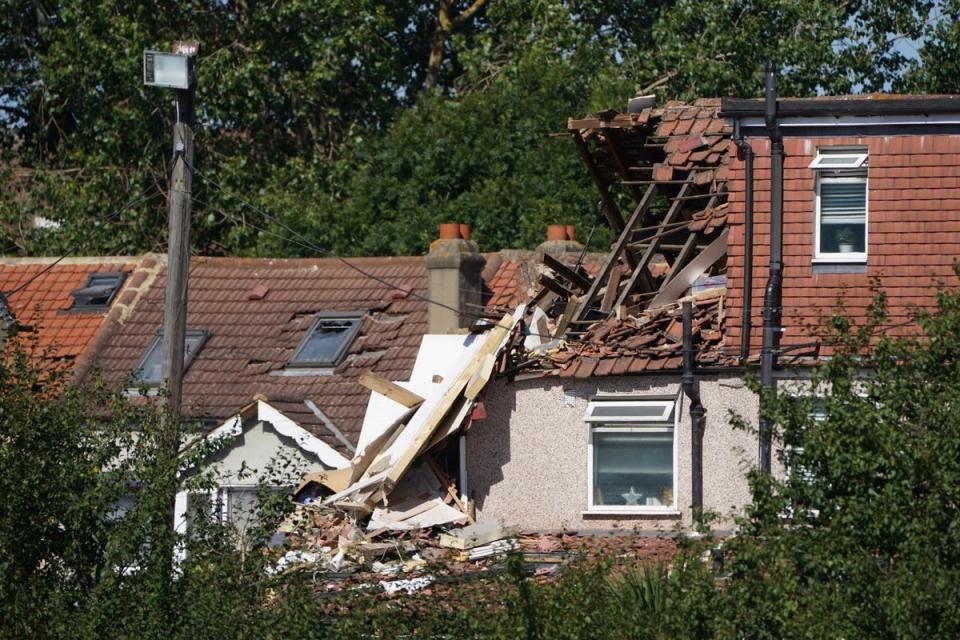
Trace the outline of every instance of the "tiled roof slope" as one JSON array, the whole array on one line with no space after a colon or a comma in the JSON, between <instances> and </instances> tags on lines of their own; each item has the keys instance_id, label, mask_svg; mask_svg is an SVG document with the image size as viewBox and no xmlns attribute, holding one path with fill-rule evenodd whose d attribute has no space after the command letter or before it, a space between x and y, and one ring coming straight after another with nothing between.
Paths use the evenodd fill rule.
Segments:
<instances>
[{"instance_id":1,"label":"tiled roof slope","mask_svg":"<svg viewBox=\"0 0 960 640\"><path fill-rule=\"evenodd\" d=\"M324 415L352 441L356 442L370 392L356 383L356 378L368 368L387 379L407 379L427 327L426 303L410 294L427 295L427 276L421 257L351 259L351 263L394 286L380 284L335 259L247 259L202 257L191 260L187 327L212 333L189 367L184 378L183 412L193 417L220 419L229 417L259 394L270 400L312 400ZM162 325L166 275L163 271L124 325L118 328L99 354L98 363L108 383L123 383L138 364ZM279 375L286 365L312 325L316 314L324 312L362 312L361 330L343 360L330 375ZM311 411L297 416L309 420L304 426L342 452L342 445Z\"/></svg>"},{"instance_id":2,"label":"tiled roof slope","mask_svg":"<svg viewBox=\"0 0 960 640\"><path fill-rule=\"evenodd\" d=\"M841 297L847 314L859 322L865 320L865 311L872 298L871 279L877 277L887 297L892 323L902 325L894 330L903 334L917 329L910 321L910 307L929 305L933 300L931 286L936 278L955 287L951 265L960 253L960 135L937 135L833 137L785 140L784 217L783 346L810 343L810 325L817 326L819 317L829 315ZM869 149L868 188L868 259L863 273L816 273L813 263L814 173L809 167L818 146L863 145ZM754 268L751 355L759 354L762 299L769 259L770 166L768 140L750 139L756 153L755 168ZM734 159L730 184L731 230L728 258L727 340L739 345L742 327L744 173L742 160Z\"/></svg>"},{"instance_id":3,"label":"tiled roof slope","mask_svg":"<svg viewBox=\"0 0 960 640\"><path fill-rule=\"evenodd\" d=\"M132 272L141 259L120 257L116 258L76 259L67 258L54 265L54 258L12 258L0 259L0 291L6 292L10 309L21 329L16 339L36 356L36 362L47 367L52 361L69 367L85 352L104 320L106 312L73 312L69 310L74 301L70 291L84 287L90 274L97 272ZM125 288L131 284L128 278ZM115 299L124 294L122 290Z\"/></svg>"}]
</instances>

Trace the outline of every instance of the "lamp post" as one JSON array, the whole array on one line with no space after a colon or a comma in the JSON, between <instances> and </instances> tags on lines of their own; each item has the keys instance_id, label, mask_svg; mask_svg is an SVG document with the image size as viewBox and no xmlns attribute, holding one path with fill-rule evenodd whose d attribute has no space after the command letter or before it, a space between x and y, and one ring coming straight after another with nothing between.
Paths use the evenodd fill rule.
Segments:
<instances>
[{"instance_id":1,"label":"lamp post","mask_svg":"<svg viewBox=\"0 0 960 640\"><path fill-rule=\"evenodd\" d=\"M169 224L166 291L164 317L162 378L168 392L168 418L173 424L166 430L173 441L166 443L175 450L178 445L177 426L179 419L182 391L190 246L190 222L192 203L193 148L195 111L195 58L200 45L195 42L177 42L172 53L145 50L143 58L144 85L175 89L176 107L173 131L173 163L169 196Z\"/></svg>"}]
</instances>

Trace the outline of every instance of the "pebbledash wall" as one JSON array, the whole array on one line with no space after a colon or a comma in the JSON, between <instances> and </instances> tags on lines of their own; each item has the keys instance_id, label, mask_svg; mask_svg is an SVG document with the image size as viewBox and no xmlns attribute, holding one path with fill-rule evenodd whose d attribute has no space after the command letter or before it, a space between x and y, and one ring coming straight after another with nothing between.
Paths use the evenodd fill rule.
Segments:
<instances>
[{"instance_id":1,"label":"pebbledash wall","mask_svg":"<svg viewBox=\"0 0 960 640\"><path fill-rule=\"evenodd\" d=\"M691 430L688 399L681 393L678 375L650 377L610 377L575 380L540 379L510 383L499 381L490 385L484 400L488 418L474 424L467 432L466 446L468 493L476 502L478 519L499 521L528 530L556 530L589 531L614 530L665 531L692 524L691 497ZM611 515L588 514L588 448L589 426L584 420L589 399L597 394L668 395L680 396L675 434L677 493L674 500L678 515L654 516L639 514ZM707 411L703 449L704 509L725 516L715 527L722 529L732 527L731 516L750 501L745 472L757 463L757 436L731 427L729 416L731 409L756 424L758 408L757 397L745 387L741 375L703 376L700 380L701 399Z\"/></svg>"},{"instance_id":2,"label":"pebbledash wall","mask_svg":"<svg viewBox=\"0 0 960 640\"><path fill-rule=\"evenodd\" d=\"M960 252L960 135L934 133L922 135L883 135L800 137L785 137L783 246L784 262L783 301L783 345L809 342L809 328L817 325L821 316L829 316L842 298L846 313L861 321L872 298L871 280L877 278L887 296L891 319L895 325L909 319L911 306L930 306L933 302L931 286L938 278L949 285L957 285L951 266ZM868 148L867 191L867 259L858 271L852 264L845 274L814 265L815 171L809 167L819 148L849 146ZM755 153L753 294L751 354L760 352L763 294L769 267L770 225L770 152L768 139L749 137ZM744 159L731 157L729 189L730 225L725 338L728 344L740 344L744 277ZM908 322L897 329L903 334L916 330Z\"/></svg>"}]
</instances>

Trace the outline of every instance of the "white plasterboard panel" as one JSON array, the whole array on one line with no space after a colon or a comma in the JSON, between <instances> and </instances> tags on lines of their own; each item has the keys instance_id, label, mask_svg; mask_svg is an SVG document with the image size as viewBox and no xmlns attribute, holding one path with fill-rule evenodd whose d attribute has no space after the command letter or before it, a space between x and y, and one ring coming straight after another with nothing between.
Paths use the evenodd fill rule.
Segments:
<instances>
[{"instance_id":1,"label":"white plasterboard panel","mask_svg":"<svg viewBox=\"0 0 960 640\"><path fill-rule=\"evenodd\" d=\"M460 371L454 367L458 361L458 355L475 348L481 341L475 334L461 335L428 334L423 336L421 343L410 378L411 382L432 382L435 375L439 375L445 378L450 377L451 371Z\"/></svg>"},{"instance_id":2,"label":"white plasterboard panel","mask_svg":"<svg viewBox=\"0 0 960 640\"><path fill-rule=\"evenodd\" d=\"M444 503L441 498L437 497L426 501L404 503L396 508L383 508L379 507L374 510L367 526L368 531L380 529L399 530L411 530L437 526L463 520L466 516L455 508ZM429 507L411 515L405 515L410 507L420 507L422 506Z\"/></svg>"},{"instance_id":3,"label":"white plasterboard panel","mask_svg":"<svg viewBox=\"0 0 960 640\"><path fill-rule=\"evenodd\" d=\"M411 446L418 435L446 392L451 388L457 377L456 373L444 376L443 380L437 385L436 392L421 405L392 443L377 458L371 466L376 466L382 461L389 465ZM466 368L482 345L483 340L473 340L465 349L461 350L453 366L447 368L447 371L459 372Z\"/></svg>"},{"instance_id":4,"label":"white plasterboard panel","mask_svg":"<svg viewBox=\"0 0 960 640\"><path fill-rule=\"evenodd\" d=\"M401 480L390 496L389 504L375 509L367 526L368 531L383 528L397 530L408 530L440 525L464 519L466 515L443 501L444 488L429 465L421 463L413 467Z\"/></svg>"},{"instance_id":5,"label":"white plasterboard panel","mask_svg":"<svg viewBox=\"0 0 960 640\"><path fill-rule=\"evenodd\" d=\"M387 429L408 412L408 408L385 396L375 391L371 392L357 444L357 453L362 452L368 444L379 438ZM394 381L398 385L426 399L436 395L439 384L428 381L419 380L414 382Z\"/></svg>"},{"instance_id":6,"label":"white plasterboard panel","mask_svg":"<svg viewBox=\"0 0 960 640\"><path fill-rule=\"evenodd\" d=\"M719 236L699 254L670 281L665 288L655 296L649 305L651 309L661 305L673 302L680 298L698 277L727 252L727 237L730 229L724 229Z\"/></svg>"}]
</instances>

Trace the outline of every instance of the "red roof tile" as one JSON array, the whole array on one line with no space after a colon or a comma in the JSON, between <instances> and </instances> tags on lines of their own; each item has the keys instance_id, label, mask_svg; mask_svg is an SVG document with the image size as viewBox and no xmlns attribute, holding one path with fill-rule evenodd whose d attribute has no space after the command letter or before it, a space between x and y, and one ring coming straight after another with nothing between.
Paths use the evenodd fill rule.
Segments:
<instances>
[{"instance_id":1,"label":"red roof tile","mask_svg":"<svg viewBox=\"0 0 960 640\"><path fill-rule=\"evenodd\" d=\"M74 299L69 292L84 287L89 275L96 272L131 272L139 260L132 258L66 259L54 265L52 259L0 259L0 290L7 294L9 306L21 329L17 335L17 341L28 349L32 350L38 363L48 367L51 362L69 366L85 351L103 322L106 312L70 312Z\"/></svg>"}]
</instances>

